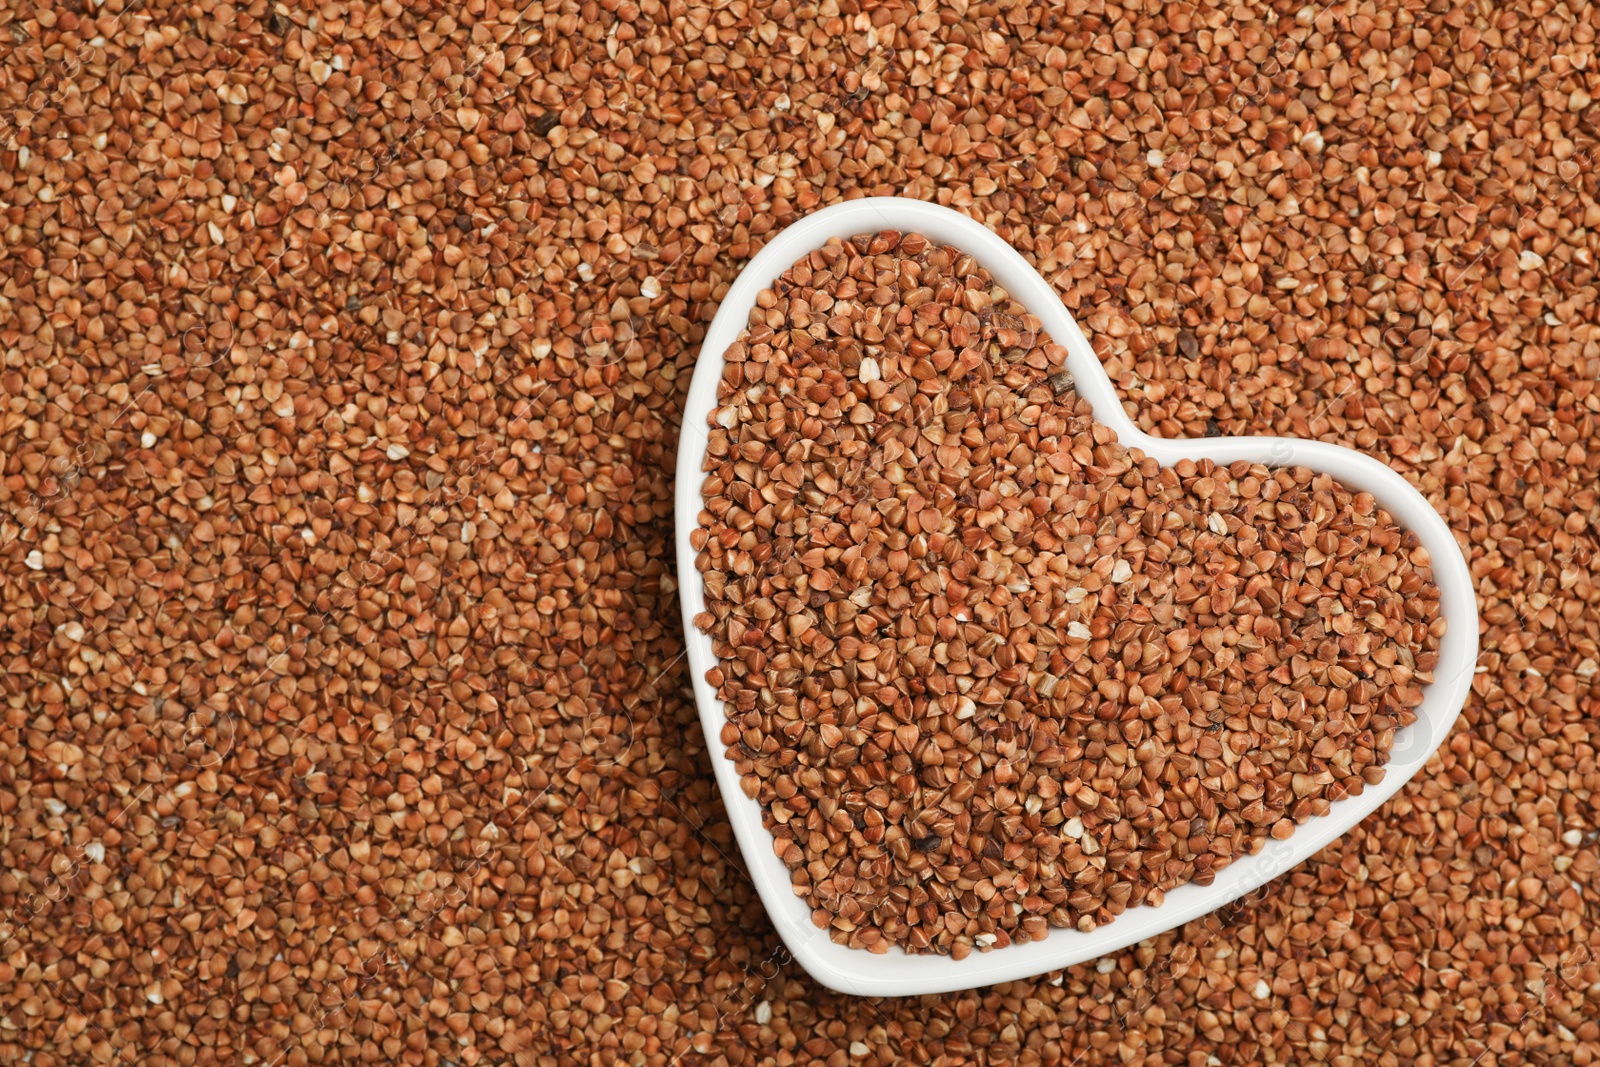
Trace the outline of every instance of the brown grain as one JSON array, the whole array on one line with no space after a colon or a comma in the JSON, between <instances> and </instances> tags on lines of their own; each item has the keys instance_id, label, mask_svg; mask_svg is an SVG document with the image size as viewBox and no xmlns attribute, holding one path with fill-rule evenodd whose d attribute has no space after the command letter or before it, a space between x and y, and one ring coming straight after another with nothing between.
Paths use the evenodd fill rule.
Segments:
<instances>
[{"instance_id":1,"label":"brown grain","mask_svg":"<svg viewBox=\"0 0 1600 1067\"><path fill-rule=\"evenodd\" d=\"M0 10L0 923L0 1061L60 1065L704 1063L1327 1063L1591 1064L1600 1035L1597 994L1596 479L1600 469L1594 5L1162 4L659 3L240 5L107 2ZM734 275L770 235L813 207L890 192L942 201L992 226L1049 277L1090 335L1139 424L1165 436L1246 433L1310 436L1367 449L1408 476L1457 531L1480 591L1483 653L1462 724L1414 783L1356 830L1240 907L1067 972L969 993L905 1001L862 1001L823 992L785 957L742 872L687 691L670 567L672 442L699 339ZM446 868L472 883L459 907Z\"/></svg>"},{"instance_id":2,"label":"brown grain","mask_svg":"<svg viewBox=\"0 0 1600 1067\"><path fill-rule=\"evenodd\" d=\"M728 722L721 736L818 925L853 947L965 954L1043 938L1049 925L1087 931L1188 881L1207 885L1228 864L1380 780L1395 730L1413 723L1444 629L1424 550L1366 495L1306 470L1184 461L1169 469L1124 446L1059 379L1066 354L969 254L887 230L828 244L800 260L758 295L747 328L729 350L709 428L699 547L707 609L696 622L711 635Z\"/></svg>"}]
</instances>

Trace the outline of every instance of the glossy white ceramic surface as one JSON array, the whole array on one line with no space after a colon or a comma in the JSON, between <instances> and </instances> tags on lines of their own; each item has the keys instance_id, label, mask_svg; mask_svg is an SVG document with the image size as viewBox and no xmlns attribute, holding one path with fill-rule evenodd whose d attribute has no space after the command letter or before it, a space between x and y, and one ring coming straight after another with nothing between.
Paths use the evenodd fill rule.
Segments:
<instances>
[{"instance_id":1,"label":"glossy white ceramic surface","mask_svg":"<svg viewBox=\"0 0 1600 1067\"><path fill-rule=\"evenodd\" d=\"M1010 245L979 223L952 210L910 199L872 198L832 206L801 219L770 240L731 286L703 342L687 401L677 460L676 509L678 577L690 669L701 721L731 823L767 912L792 955L818 982L848 994L894 996L939 993L1028 977L1098 957L1213 911L1290 869L1342 835L1403 787L1441 743L1465 704L1477 656L1479 623L1474 592L1461 550L1446 524L1404 478L1374 458L1335 445L1284 438L1156 439L1136 430L1090 345L1053 289ZM1189 885L1168 892L1161 907L1136 907L1091 933L1054 929L1044 940L971 954L963 960L891 950L879 955L836 944L810 920L810 909L792 889L789 871L775 854L756 802L746 797L720 740L724 710L704 675L715 663L710 640L691 621L704 607L703 586L689 539L702 509L703 458L724 352L745 325L756 296L802 255L834 238L884 229L918 233L969 252L1069 350L1068 367L1099 420L1114 428L1121 440L1168 465L1184 458L1304 466L1333 474L1349 487L1370 492L1429 549L1448 627L1434 681L1427 687L1417 723L1398 732L1384 782L1356 797L1335 803L1328 814L1301 828L1288 841L1268 841L1260 853L1234 862L1205 887Z\"/></svg>"}]
</instances>

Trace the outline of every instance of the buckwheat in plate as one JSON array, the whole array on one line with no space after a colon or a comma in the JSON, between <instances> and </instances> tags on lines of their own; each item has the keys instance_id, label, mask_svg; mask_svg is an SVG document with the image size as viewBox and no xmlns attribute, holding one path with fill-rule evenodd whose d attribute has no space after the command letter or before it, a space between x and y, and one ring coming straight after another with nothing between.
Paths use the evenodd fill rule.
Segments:
<instances>
[{"instance_id":1,"label":"buckwheat in plate","mask_svg":"<svg viewBox=\"0 0 1600 1067\"><path fill-rule=\"evenodd\" d=\"M986 983L1073 963L1190 919L1285 870L1368 811L1419 766L1462 703L1476 623L1461 641L1464 567L1436 517L1391 471L1344 449L1282 440L1159 442L1129 427L1092 353L1043 281L991 233L964 217L919 203L874 200L828 210L784 232L734 285L703 349L680 450L679 537L700 526L719 539L726 571L686 539L679 542L687 621L710 627L723 645L689 635L703 722L715 748L734 750L716 769L757 884L793 952L819 980L850 992L924 992ZM863 642L883 674L860 685ZM809 377L774 374L775 359L807 364ZM1290 526L1309 522L1318 535L1307 545ZM1287 586L1252 571L1294 573ZM778 591L772 577L804 578Z\"/></svg>"}]
</instances>

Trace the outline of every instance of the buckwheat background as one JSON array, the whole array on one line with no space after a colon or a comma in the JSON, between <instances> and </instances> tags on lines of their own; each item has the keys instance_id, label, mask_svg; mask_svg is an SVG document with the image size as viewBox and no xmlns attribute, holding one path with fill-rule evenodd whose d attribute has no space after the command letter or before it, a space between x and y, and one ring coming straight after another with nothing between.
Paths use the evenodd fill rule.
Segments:
<instances>
[{"instance_id":1,"label":"buckwheat background","mask_svg":"<svg viewBox=\"0 0 1600 1067\"><path fill-rule=\"evenodd\" d=\"M275 1064L1068 1063L1590 1064L1599 1045L1597 717L1600 341L1596 328L1596 11L1591 4L1172 5L616 3L424 6L76 0L0 13L0 1061L62 1064ZM688 690L672 568L671 475L679 414L701 334L730 279L772 232L814 207L867 193L937 198L995 227L1055 282L1146 428L1163 435L1282 433L1358 445L1403 471L1457 530L1481 592L1483 651L1462 725L1407 790L1335 847L1225 911L1088 966L968 994L871 1002L823 993L786 957L765 920L728 829Z\"/></svg>"}]
</instances>

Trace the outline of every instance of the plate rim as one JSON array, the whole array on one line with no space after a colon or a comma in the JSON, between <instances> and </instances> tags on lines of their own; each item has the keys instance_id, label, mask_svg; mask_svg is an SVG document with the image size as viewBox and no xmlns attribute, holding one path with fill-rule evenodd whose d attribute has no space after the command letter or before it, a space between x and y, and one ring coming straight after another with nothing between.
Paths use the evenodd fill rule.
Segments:
<instances>
[{"instance_id":1,"label":"plate rim","mask_svg":"<svg viewBox=\"0 0 1600 1067\"><path fill-rule=\"evenodd\" d=\"M773 236L732 282L702 340L680 425L674 492L676 577L690 677L707 751L746 869L787 951L816 981L837 992L860 996L913 996L964 990L1030 977L1089 961L1222 908L1272 880L1342 836L1401 789L1439 748L1464 708L1476 666L1480 630L1476 597L1461 545L1442 518L1404 477L1373 457L1335 444L1281 437L1154 438L1137 429L1097 355L1054 289L1006 240L965 214L930 202L900 197L871 197L847 201L811 212ZM700 523L707 428L727 347L744 327L756 295L806 252L834 238L884 229L917 232L971 254L1068 349L1068 368L1098 420L1115 429L1119 440L1168 466L1181 459L1262 462L1272 466L1305 466L1334 475L1351 488L1367 491L1428 549L1447 627L1434 680L1426 686L1416 724L1398 729L1384 781L1334 805L1283 842L1268 838L1260 851L1232 862L1205 888L1191 883L1168 892L1163 905L1131 908L1111 922L1088 932L1055 928L1042 940L970 954L965 960L906 953L895 946L883 955L836 944L810 921L810 908L793 891L788 869L774 851L757 802L746 796L720 737L725 712L704 675L716 662L709 637L694 627L694 616L704 610L704 588L688 536Z\"/></svg>"}]
</instances>

